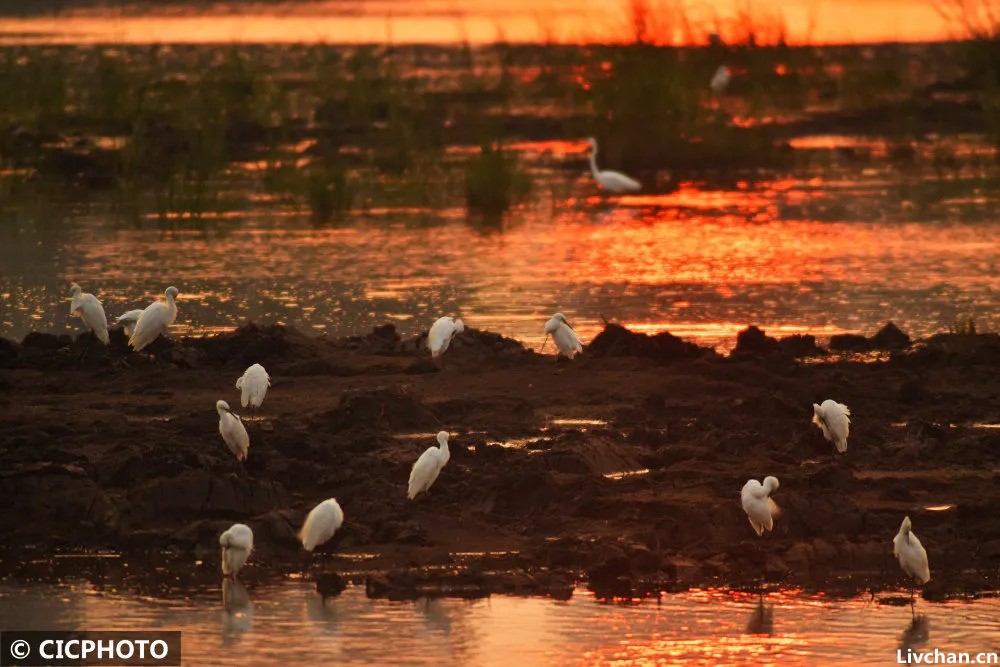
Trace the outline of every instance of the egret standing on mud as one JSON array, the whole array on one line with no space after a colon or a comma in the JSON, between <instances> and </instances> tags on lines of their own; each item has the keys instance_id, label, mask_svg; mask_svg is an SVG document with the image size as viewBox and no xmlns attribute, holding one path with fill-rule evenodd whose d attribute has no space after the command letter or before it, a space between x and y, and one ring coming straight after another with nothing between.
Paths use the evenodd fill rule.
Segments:
<instances>
[{"instance_id":1,"label":"egret standing on mud","mask_svg":"<svg viewBox=\"0 0 1000 667\"><path fill-rule=\"evenodd\" d=\"M344 514L336 499L331 498L320 503L309 513L299 533L299 537L306 551L311 552L318 546L329 540L342 525L344 520Z\"/></svg>"},{"instance_id":2,"label":"egret standing on mud","mask_svg":"<svg viewBox=\"0 0 1000 667\"><path fill-rule=\"evenodd\" d=\"M435 481L443 468L450 458L450 452L448 444L448 432L440 431L437 435L438 447L430 447L422 453L413 466L409 477L407 495L408 499L413 500L419 493L428 491Z\"/></svg>"},{"instance_id":3,"label":"egret standing on mud","mask_svg":"<svg viewBox=\"0 0 1000 667\"><path fill-rule=\"evenodd\" d=\"M588 139L590 151L590 163L591 171L596 182L604 189L610 192L618 194L626 192L637 192L641 187L639 182L619 172L608 170L598 170L596 163L596 157L598 150L597 140L592 137Z\"/></svg>"},{"instance_id":4,"label":"egret standing on mud","mask_svg":"<svg viewBox=\"0 0 1000 667\"><path fill-rule=\"evenodd\" d=\"M572 327L563 313L554 313L543 329L547 339L550 334L554 341L559 353L572 360L576 354L581 353L583 349L582 343ZM545 341L543 341L542 349L544 349Z\"/></svg>"},{"instance_id":5,"label":"egret standing on mud","mask_svg":"<svg viewBox=\"0 0 1000 667\"><path fill-rule=\"evenodd\" d=\"M247 459L249 444L249 436L241 420L231 409L226 401L220 400L215 404L220 418L219 425L219 431L227 447L236 457L237 461L241 462Z\"/></svg>"},{"instance_id":6,"label":"egret standing on mud","mask_svg":"<svg viewBox=\"0 0 1000 667\"><path fill-rule=\"evenodd\" d=\"M464 331L464 324L461 319L455 319L446 316L440 318L433 324L428 333L427 344L432 354L432 358L437 359L447 350L453 338Z\"/></svg>"},{"instance_id":7,"label":"egret standing on mud","mask_svg":"<svg viewBox=\"0 0 1000 667\"><path fill-rule=\"evenodd\" d=\"M220 535L222 569L224 576L236 576L247 560L253 548L253 534L251 529L244 524L236 523Z\"/></svg>"},{"instance_id":8,"label":"egret standing on mud","mask_svg":"<svg viewBox=\"0 0 1000 667\"><path fill-rule=\"evenodd\" d=\"M849 434L850 418L850 411L847 406L836 402L828 398L821 405L813 404L814 414L812 421L822 430L825 439L834 443L838 452L844 454L847 450L847 439Z\"/></svg>"},{"instance_id":9,"label":"egret standing on mud","mask_svg":"<svg viewBox=\"0 0 1000 667\"><path fill-rule=\"evenodd\" d=\"M71 303L71 315L78 315L99 340L106 345L110 342L107 327L107 319L102 304L93 294L83 293L81 287L74 283L71 287L72 298Z\"/></svg>"},{"instance_id":10,"label":"egret standing on mud","mask_svg":"<svg viewBox=\"0 0 1000 667\"><path fill-rule=\"evenodd\" d=\"M905 573L911 577L919 584L924 584L930 580L930 574L927 554L920 541L913 532L910 519L907 515L902 521L899 531L893 540L894 554L898 559L901 566ZM914 595L911 588L911 600Z\"/></svg>"},{"instance_id":11,"label":"egret standing on mud","mask_svg":"<svg viewBox=\"0 0 1000 667\"><path fill-rule=\"evenodd\" d=\"M248 404L254 411L261 406L270 385L270 379L265 369L258 362L246 369L245 373L236 381L236 388L241 389L241 405L245 408Z\"/></svg>"},{"instance_id":12,"label":"egret standing on mud","mask_svg":"<svg viewBox=\"0 0 1000 667\"><path fill-rule=\"evenodd\" d=\"M742 506L748 517L750 524L759 537L766 531L773 530L773 521L778 515L780 510L770 496L779 488L779 480L773 476L768 476L764 478L763 484L754 479L748 480L741 490L741 500Z\"/></svg>"},{"instance_id":13,"label":"egret standing on mud","mask_svg":"<svg viewBox=\"0 0 1000 667\"><path fill-rule=\"evenodd\" d=\"M126 337L131 337L137 323L143 312L143 309L135 309L126 312L117 318L116 323L121 326Z\"/></svg>"},{"instance_id":14,"label":"egret standing on mud","mask_svg":"<svg viewBox=\"0 0 1000 667\"><path fill-rule=\"evenodd\" d=\"M155 301L144 309L135 326L129 342L135 351L140 351L161 335L166 333L169 327L177 317L177 307L175 301L178 294L178 289L172 286L165 290L166 301Z\"/></svg>"}]
</instances>

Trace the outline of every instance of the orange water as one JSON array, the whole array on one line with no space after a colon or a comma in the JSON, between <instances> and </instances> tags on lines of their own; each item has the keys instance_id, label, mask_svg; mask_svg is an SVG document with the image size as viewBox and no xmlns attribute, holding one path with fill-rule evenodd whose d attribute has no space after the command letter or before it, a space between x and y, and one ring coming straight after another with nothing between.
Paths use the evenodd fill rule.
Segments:
<instances>
[{"instance_id":1,"label":"orange water","mask_svg":"<svg viewBox=\"0 0 1000 667\"><path fill-rule=\"evenodd\" d=\"M227 42L262 43L314 42L339 43L487 43L502 39L519 42L548 41L573 42L630 40L634 33L627 0L509 0L501 4L490 0L386 0L363 2L326 1L320 2L254 4L218 3L206 10L199 5L160 8L124 11L116 8L0 18L0 43L204 43ZM797 0L752 3L739 0L716 0L707 4L675 0L648 0L650 38L661 43L703 42L710 31L736 41L752 30L760 41L772 41L782 32L790 43L839 43L943 40L955 35L954 27L941 17L932 4L901 0L861 0L801 2Z\"/></svg>"},{"instance_id":2,"label":"orange water","mask_svg":"<svg viewBox=\"0 0 1000 667\"><path fill-rule=\"evenodd\" d=\"M918 602L919 619L914 621L909 606L886 606L866 598L836 599L795 590L770 592L763 598L722 589L697 590L638 603L603 603L581 588L567 602L499 596L475 601L449 599L394 602L366 599L362 587L350 587L341 597L324 602L310 584L296 579L246 588L237 583L192 590L181 590L145 595L86 584L0 584L0 624L6 629L182 630L184 665L278 665L298 663L325 665L405 664L474 665L673 664L896 664L897 651L989 651L998 651L1000 599L939 603Z\"/></svg>"}]
</instances>

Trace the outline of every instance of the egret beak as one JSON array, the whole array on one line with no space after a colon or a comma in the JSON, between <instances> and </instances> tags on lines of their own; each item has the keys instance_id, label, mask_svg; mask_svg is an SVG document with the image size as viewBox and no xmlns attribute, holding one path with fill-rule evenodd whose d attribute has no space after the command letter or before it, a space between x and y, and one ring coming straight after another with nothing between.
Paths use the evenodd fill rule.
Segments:
<instances>
[{"instance_id":1,"label":"egret beak","mask_svg":"<svg viewBox=\"0 0 1000 667\"><path fill-rule=\"evenodd\" d=\"M543 341L543 344L540 349L539 353L543 352L549 336L547 333Z\"/></svg>"}]
</instances>

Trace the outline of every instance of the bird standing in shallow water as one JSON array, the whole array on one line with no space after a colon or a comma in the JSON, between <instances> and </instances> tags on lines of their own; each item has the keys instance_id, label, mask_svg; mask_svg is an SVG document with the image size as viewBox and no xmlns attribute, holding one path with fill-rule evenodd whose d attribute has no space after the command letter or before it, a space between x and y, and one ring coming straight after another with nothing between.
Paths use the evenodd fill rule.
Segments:
<instances>
[{"instance_id":1,"label":"bird standing in shallow water","mask_svg":"<svg viewBox=\"0 0 1000 667\"><path fill-rule=\"evenodd\" d=\"M548 335L551 335L559 352L564 356L572 360L576 354L581 353L583 349L582 343L572 327L563 313L556 313L548 321L544 327L544 331L547 340ZM542 350L545 344L543 340Z\"/></svg>"},{"instance_id":2,"label":"bird standing in shallow water","mask_svg":"<svg viewBox=\"0 0 1000 667\"><path fill-rule=\"evenodd\" d=\"M220 400L215 404L220 418L219 425L220 433L227 447L235 456L238 463L247 459L249 446L249 436L240 418L233 412L226 401Z\"/></svg>"},{"instance_id":3,"label":"bird standing in shallow water","mask_svg":"<svg viewBox=\"0 0 1000 667\"><path fill-rule=\"evenodd\" d=\"M176 320L177 310L175 300L178 294L178 289L172 286L165 290L166 301L155 301L144 309L136 324L129 341L134 350L138 352L150 344L159 336L166 333L169 326Z\"/></svg>"},{"instance_id":4,"label":"bird standing in shallow water","mask_svg":"<svg viewBox=\"0 0 1000 667\"><path fill-rule=\"evenodd\" d=\"M926 551L917 537L912 531L911 519L907 516L902 521L899 531L893 540L894 554L897 558L904 572L919 584L926 584L930 579L929 563ZM913 598L914 592L911 587L911 603Z\"/></svg>"},{"instance_id":5,"label":"bird standing in shallow water","mask_svg":"<svg viewBox=\"0 0 1000 667\"><path fill-rule=\"evenodd\" d=\"M299 533L299 537L306 551L311 552L318 546L331 539L336 531L342 526L344 519L344 514L336 499L331 498L320 503L309 513Z\"/></svg>"},{"instance_id":6,"label":"bird standing in shallow water","mask_svg":"<svg viewBox=\"0 0 1000 667\"><path fill-rule=\"evenodd\" d=\"M741 490L741 503L755 532L760 536L766 531L773 530L773 522L780 512L778 507L770 496L779 488L779 480L773 476L764 477L763 484L754 479L748 480Z\"/></svg>"},{"instance_id":7,"label":"bird standing in shallow water","mask_svg":"<svg viewBox=\"0 0 1000 667\"><path fill-rule=\"evenodd\" d=\"M241 389L241 405L245 408L248 404L254 411L261 406L270 385L270 378L263 366L256 363L246 369L245 373L236 381L236 388Z\"/></svg>"},{"instance_id":8,"label":"bird standing in shallow water","mask_svg":"<svg viewBox=\"0 0 1000 667\"><path fill-rule=\"evenodd\" d=\"M446 316L438 319L432 326L429 331L427 339L427 345L431 352L432 358L437 359L447 350L453 338L464 331L464 322L460 319L455 319Z\"/></svg>"},{"instance_id":9,"label":"bird standing in shallow water","mask_svg":"<svg viewBox=\"0 0 1000 667\"><path fill-rule=\"evenodd\" d=\"M79 316L87 326L101 342L107 345L110 341L107 326L107 318L101 302L91 293L83 293L80 286L74 283L71 287L72 298L70 311L72 315Z\"/></svg>"},{"instance_id":10,"label":"bird standing in shallow water","mask_svg":"<svg viewBox=\"0 0 1000 667\"><path fill-rule=\"evenodd\" d=\"M253 549L253 534L251 529L244 524L237 524L233 525L220 536L220 545L222 549L222 569L224 576L236 576L245 563Z\"/></svg>"},{"instance_id":11,"label":"bird standing in shallow water","mask_svg":"<svg viewBox=\"0 0 1000 667\"><path fill-rule=\"evenodd\" d=\"M598 150L597 140L592 137L588 139L590 151L590 163L591 171L596 182L604 189L616 194L627 192L636 192L641 188L641 184L637 181L619 172L608 170L598 170L596 163L596 157Z\"/></svg>"},{"instance_id":12,"label":"bird standing in shallow water","mask_svg":"<svg viewBox=\"0 0 1000 667\"><path fill-rule=\"evenodd\" d=\"M448 432L440 431L437 435L438 447L430 447L422 453L413 466L409 477L407 495L408 499L412 500L420 493L428 491L435 481L443 468L450 458L450 452L448 444Z\"/></svg>"},{"instance_id":13,"label":"bird standing in shallow water","mask_svg":"<svg viewBox=\"0 0 1000 667\"><path fill-rule=\"evenodd\" d=\"M135 309L126 312L117 318L116 323L122 326L123 332L126 337L131 337L137 323L143 312L143 309Z\"/></svg>"},{"instance_id":14,"label":"bird standing in shallow water","mask_svg":"<svg viewBox=\"0 0 1000 667\"><path fill-rule=\"evenodd\" d=\"M731 72L727 65L721 65L716 70L709 84L710 88L715 95L721 95L726 91L731 79Z\"/></svg>"},{"instance_id":15,"label":"bird standing in shallow water","mask_svg":"<svg viewBox=\"0 0 1000 667\"><path fill-rule=\"evenodd\" d=\"M847 450L847 439L849 434L850 418L851 413L848 407L828 398L821 405L813 404L814 411L813 422L821 429L826 440L833 442L838 452L844 454Z\"/></svg>"}]
</instances>

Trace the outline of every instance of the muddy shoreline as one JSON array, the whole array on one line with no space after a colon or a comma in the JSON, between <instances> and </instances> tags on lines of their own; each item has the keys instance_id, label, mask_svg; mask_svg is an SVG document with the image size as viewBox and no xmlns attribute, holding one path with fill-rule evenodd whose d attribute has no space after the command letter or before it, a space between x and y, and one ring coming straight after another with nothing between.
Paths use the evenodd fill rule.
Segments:
<instances>
[{"instance_id":1,"label":"muddy shoreline","mask_svg":"<svg viewBox=\"0 0 1000 667\"><path fill-rule=\"evenodd\" d=\"M983 426L1000 423L1000 335L943 334L915 343L889 326L874 338L831 341L842 353L832 355L806 336L776 341L750 328L728 358L665 334L649 339L610 324L575 362L555 361L495 334L469 329L456 340L438 369L417 339L401 340L391 325L347 339L312 339L286 327L247 325L230 333L158 343L154 360L128 351L120 330L106 349L87 334L74 339L33 332L20 343L0 339L0 491L7 500L0 521L10 551L0 555L0 570L36 578L57 568L37 564L55 554L106 550L197 578L217 571L217 535L237 520L254 528L256 547L246 578L306 570L330 593L347 580L367 583L370 595L402 598L432 591L463 595L511 592L560 596L581 580L610 596L630 596L707 584L746 585L762 579L810 588L832 587L849 575L859 591L903 584L890 542L906 513L929 553L932 577L923 594L930 599L998 588L1000 569L1000 429ZM269 369L273 385L258 419L247 420L251 443L246 466L237 466L218 437L215 400L238 404L235 379L255 361ZM775 498L783 512L773 533L757 539L738 504L742 482L770 474L782 480ZM408 503L404 490L410 466L441 428L452 432L451 459L428 496ZM335 496L347 514L344 528L309 560L294 535L312 505ZM811 423L811 403L835 397L853 412L849 451L839 457Z\"/></svg>"}]
</instances>

